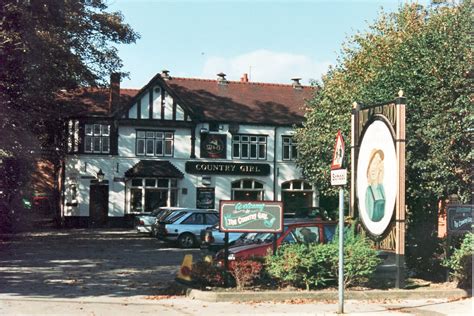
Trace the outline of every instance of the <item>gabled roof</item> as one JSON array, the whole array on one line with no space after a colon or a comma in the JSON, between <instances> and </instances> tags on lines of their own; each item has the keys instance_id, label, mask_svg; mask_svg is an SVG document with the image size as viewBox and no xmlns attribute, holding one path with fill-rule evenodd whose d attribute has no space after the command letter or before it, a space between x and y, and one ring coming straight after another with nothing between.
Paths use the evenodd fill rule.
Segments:
<instances>
[{"instance_id":1,"label":"gabled roof","mask_svg":"<svg viewBox=\"0 0 474 316\"><path fill-rule=\"evenodd\" d=\"M292 85L265 83L227 81L224 85L215 80L173 77L165 80L158 73L142 89L120 89L120 103L115 113L117 118L128 111L140 96L157 84L165 89L190 116L194 121L232 123L239 123L263 125L286 125L301 124L304 119L304 111L305 101L311 99L315 89L306 85L295 89ZM68 116L111 116L108 112L109 89L85 88L74 91L60 94L60 98L69 104Z\"/></svg>"},{"instance_id":2,"label":"gabled roof","mask_svg":"<svg viewBox=\"0 0 474 316\"><path fill-rule=\"evenodd\" d=\"M63 92L58 93L58 99L66 105L64 109L67 116L109 116L109 88L103 88L89 87L87 88L82 88L71 91ZM120 91L120 103L119 107L124 107L128 106L130 100L138 93L138 89L122 89Z\"/></svg>"},{"instance_id":3,"label":"gabled roof","mask_svg":"<svg viewBox=\"0 0 474 316\"><path fill-rule=\"evenodd\" d=\"M229 122L253 124L285 125L300 124L304 118L304 109L305 101L312 98L314 91L313 87L304 86L295 89L292 85L228 81L223 85L214 80L179 78L174 78L164 81L174 94L178 96L187 107L192 107L199 120L206 121Z\"/></svg>"}]
</instances>

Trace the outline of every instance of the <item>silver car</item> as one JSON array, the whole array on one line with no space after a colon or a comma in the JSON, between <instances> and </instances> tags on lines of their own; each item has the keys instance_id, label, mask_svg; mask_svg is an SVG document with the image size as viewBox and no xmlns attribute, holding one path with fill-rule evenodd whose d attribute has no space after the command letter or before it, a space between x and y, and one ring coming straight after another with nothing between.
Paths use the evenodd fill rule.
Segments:
<instances>
[{"instance_id":1,"label":"silver car","mask_svg":"<svg viewBox=\"0 0 474 316\"><path fill-rule=\"evenodd\" d=\"M198 245L200 241L200 234L201 230L207 227L212 226L218 222L219 218L219 213L215 210L191 209L181 209L173 212L167 217L159 223L157 233L157 238L169 241L176 241L181 248L190 248Z\"/></svg>"}]
</instances>

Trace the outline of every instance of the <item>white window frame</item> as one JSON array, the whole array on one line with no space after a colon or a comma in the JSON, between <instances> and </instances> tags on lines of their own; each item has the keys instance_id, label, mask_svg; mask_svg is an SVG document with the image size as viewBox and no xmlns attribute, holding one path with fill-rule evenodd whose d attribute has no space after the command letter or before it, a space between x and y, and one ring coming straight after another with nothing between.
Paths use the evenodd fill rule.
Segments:
<instances>
[{"instance_id":1,"label":"white window frame","mask_svg":"<svg viewBox=\"0 0 474 316\"><path fill-rule=\"evenodd\" d=\"M235 134L232 138L232 157L241 159L250 160L267 160L267 136L265 135ZM238 153L235 152L235 146L238 146ZM261 149L263 149L263 157L261 154Z\"/></svg>"},{"instance_id":2,"label":"white window frame","mask_svg":"<svg viewBox=\"0 0 474 316\"><path fill-rule=\"evenodd\" d=\"M150 130L136 130L136 155L139 156L171 157L173 157L174 153L174 131ZM141 142L142 144L143 151L139 151ZM157 150L161 148L161 152Z\"/></svg>"},{"instance_id":3,"label":"white window frame","mask_svg":"<svg viewBox=\"0 0 474 316\"><path fill-rule=\"evenodd\" d=\"M95 123L93 124L85 124L84 129L84 153L93 153L106 154L110 153L110 124L99 124Z\"/></svg>"},{"instance_id":4,"label":"white window frame","mask_svg":"<svg viewBox=\"0 0 474 316\"><path fill-rule=\"evenodd\" d=\"M289 136L285 135L283 136L282 137L282 160L287 161L294 161L298 158L299 154L298 150L297 149L297 143L294 138L293 136ZM288 149L288 157L285 157L285 149ZM294 153L296 150L296 156Z\"/></svg>"}]
</instances>

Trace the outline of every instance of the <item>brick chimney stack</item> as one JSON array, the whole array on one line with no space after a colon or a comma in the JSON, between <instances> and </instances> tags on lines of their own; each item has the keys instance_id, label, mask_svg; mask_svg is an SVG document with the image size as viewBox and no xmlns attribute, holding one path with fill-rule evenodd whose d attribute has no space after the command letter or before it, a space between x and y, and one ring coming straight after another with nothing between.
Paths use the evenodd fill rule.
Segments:
<instances>
[{"instance_id":1,"label":"brick chimney stack","mask_svg":"<svg viewBox=\"0 0 474 316\"><path fill-rule=\"evenodd\" d=\"M112 114L116 111L119 105L120 99L120 88L121 74L119 73L112 73L110 76L110 81L109 102L109 113Z\"/></svg>"},{"instance_id":2,"label":"brick chimney stack","mask_svg":"<svg viewBox=\"0 0 474 316\"><path fill-rule=\"evenodd\" d=\"M247 73L244 73L243 76L242 76L240 81L243 82L249 82L248 75Z\"/></svg>"}]
</instances>

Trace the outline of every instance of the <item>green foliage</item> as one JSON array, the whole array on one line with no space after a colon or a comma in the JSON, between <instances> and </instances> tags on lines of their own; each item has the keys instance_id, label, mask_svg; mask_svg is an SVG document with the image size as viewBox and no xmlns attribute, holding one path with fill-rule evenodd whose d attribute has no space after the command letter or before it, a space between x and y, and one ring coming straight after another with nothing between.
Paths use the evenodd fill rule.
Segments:
<instances>
[{"instance_id":1,"label":"green foliage","mask_svg":"<svg viewBox=\"0 0 474 316\"><path fill-rule=\"evenodd\" d=\"M445 260L443 264L451 270L451 276L457 281L459 286L465 288L472 288L472 258L474 254L474 233L469 233L465 235L465 236L459 248L455 249L453 253L450 257Z\"/></svg>"},{"instance_id":2,"label":"green foliage","mask_svg":"<svg viewBox=\"0 0 474 316\"><path fill-rule=\"evenodd\" d=\"M340 128L349 144L351 107L354 101L370 104L394 99L399 89L403 89L408 100L407 111L407 199L409 207L418 200L433 196L440 198L456 192L464 202L469 198L469 167L472 156L468 129L472 124L470 93L470 70L472 62L472 52L470 45L471 18L469 0L458 5L430 7L426 9L414 4L404 5L394 14L381 13L378 20L367 32L352 36L343 47L337 65L326 74L321 83L315 83L319 88L314 98L307 103L306 123L296 132L300 158L297 163L303 168L305 176L315 182L323 195L334 195L335 191L330 185L329 171L336 132Z\"/></svg>"},{"instance_id":3,"label":"green foliage","mask_svg":"<svg viewBox=\"0 0 474 316\"><path fill-rule=\"evenodd\" d=\"M102 0L85 1L65 0L3 0L0 9L0 112L0 157L31 159L25 163L30 167L45 147L57 162L61 159L65 145L60 135L64 134L61 128L67 108L55 101L56 93L63 89L71 89L87 85L94 86L105 83L110 73L120 71L122 63L113 44L122 44L133 43L139 37L124 20L120 12L108 12L106 1ZM14 195L21 187L16 183L15 186L6 188Z\"/></svg>"},{"instance_id":4,"label":"green foliage","mask_svg":"<svg viewBox=\"0 0 474 316\"><path fill-rule=\"evenodd\" d=\"M270 275L278 279L283 283L298 287L304 287L308 290L314 287L319 287L327 285L331 280L333 275L331 273L332 258L337 255L337 249L329 245L303 244L287 244L280 247L275 255L266 257L266 269Z\"/></svg>"},{"instance_id":5,"label":"green foliage","mask_svg":"<svg viewBox=\"0 0 474 316\"><path fill-rule=\"evenodd\" d=\"M425 253L420 257L420 252L412 251L407 259L409 267L416 270L425 266L434 271L436 267L429 267L431 259L436 256L439 248L436 242L425 244L424 235L420 233L421 225L431 232L436 230L438 202L455 193L464 204L471 198L471 178L470 171L473 154L471 143L473 122L472 105L472 60L471 37L472 26L471 1L465 0L461 2L425 7L414 4L402 5L397 12L390 14L382 12L377 20L366 32L353 35L343 46L336 66L329 71L320 83L314 83L318 88L313 99L308 102L305 124L296 133L299 155L298 164L307 178L315 183L321 195L332 196L337 194L336 189L330 186L330 166L335 138L338 128L346 136L345 143L350 143L351 106L353 102L372 104L393 100L401 88L407 98L406 133L406 203L408 207L407 227L407 245L411 250L422 249ZM346 146L348 157L350 146Z\"/></svg>"},{"instance_id":6,"label":"green foliage","mask_svg":"<svg viewBox=\"0 0 474 316\"><path fill-rule=\"evenodd\" d=\"M333 242L326 244L291 244L284 245L278 249L275 255L266 257L266 268L269 274L278 279L283 283L298 287L304 287L307 289L324 287L335 283L338 277L338 243L336 238ZM372 248L370 243L364 238L349 231L345 235L344 250L344 285L347 287L365 282L372 275L380 261L377 257L377 252Z\"/></svg>"}]
</instances>

